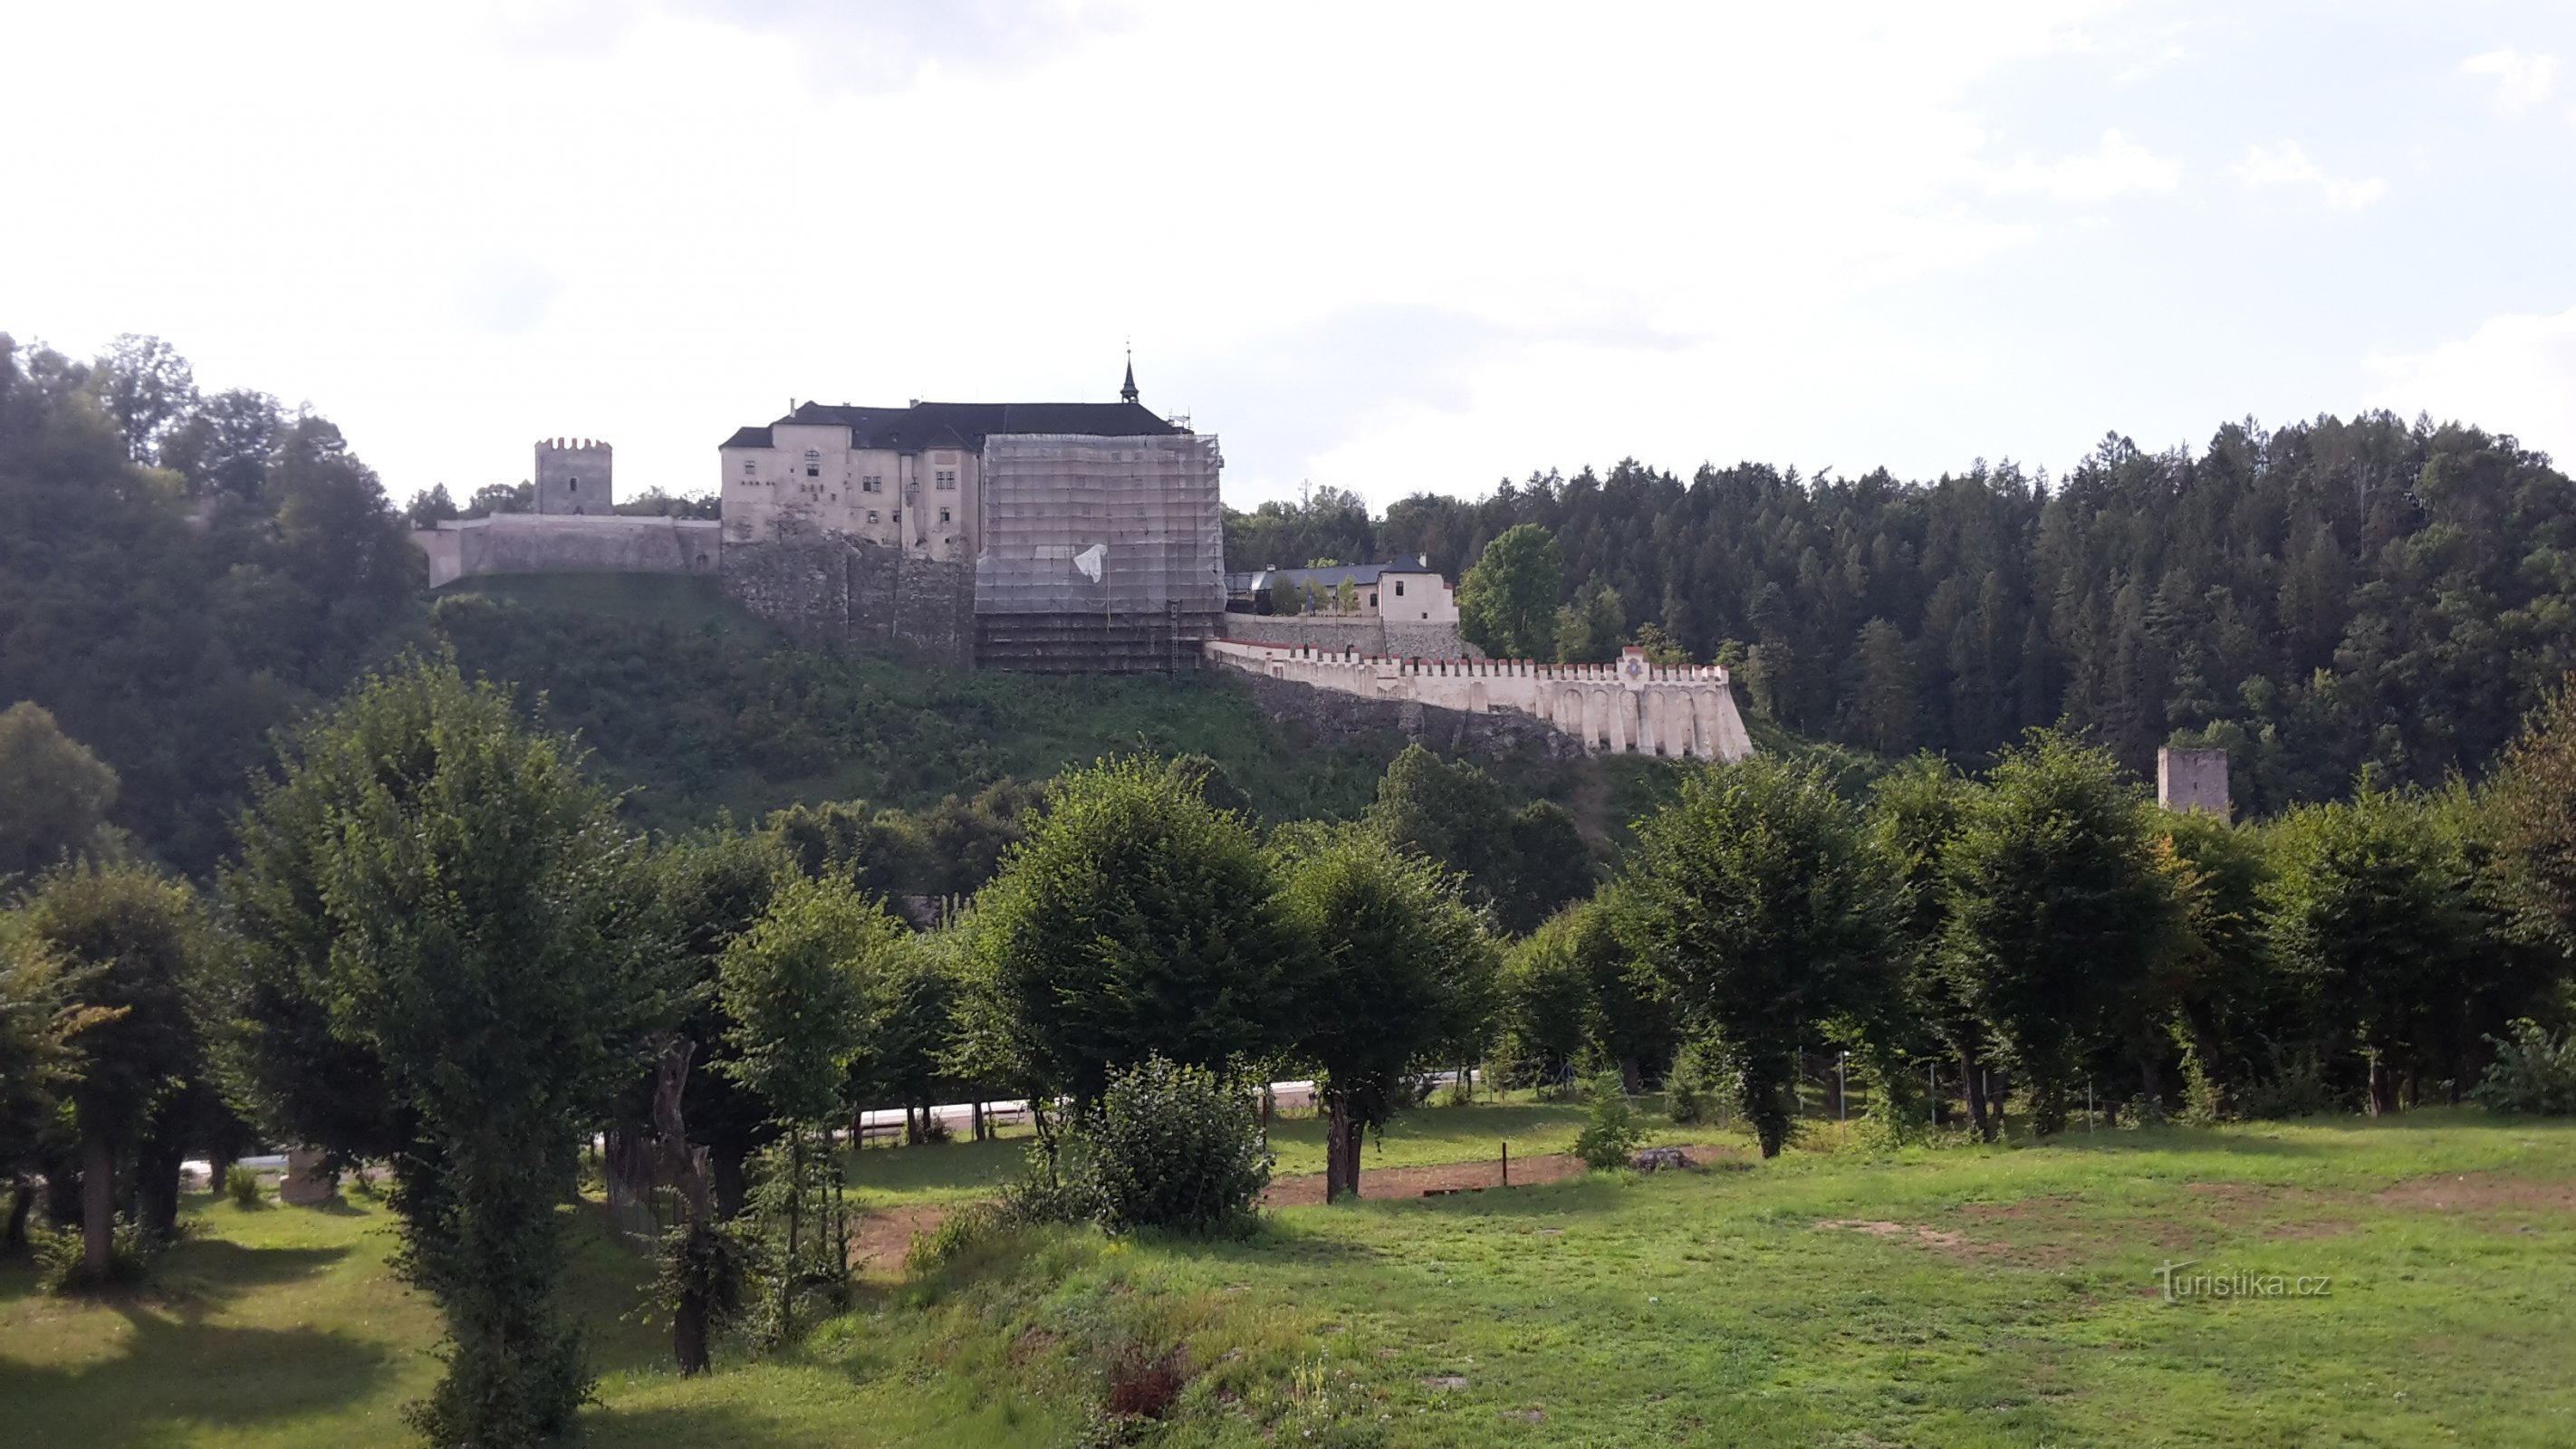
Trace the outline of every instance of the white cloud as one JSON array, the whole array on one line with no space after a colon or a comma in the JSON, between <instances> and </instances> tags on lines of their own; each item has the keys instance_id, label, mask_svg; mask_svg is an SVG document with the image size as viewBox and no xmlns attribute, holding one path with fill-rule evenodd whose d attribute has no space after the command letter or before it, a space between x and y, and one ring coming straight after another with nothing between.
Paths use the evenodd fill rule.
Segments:
<instances>
[{"instance_id":1,"label":"white cloud","mask_svg":"<svg viewBox=\"0 0 2576 1449\"><path fill-rule=\"evenodd\" d=\"M2576 306L2555 315L2511 314L2491 318L2470 335L2415 354L2381 354L2368 359L2368 366L2384 380L2373 402L2410 416L2419 411L2445 421L2456 420L2515 435L2527 446L2550 452L2563 466L2576 462Z\"/></svg>"},{"instance_id":2,"label":"white cloud","mask_svg":"<svg viewBox=\"0 0 2576 1449\"><path fill-rule=\"evenodd\" d=\"M2044 163L2025 158L1994 174L1987 183L1990 190L2000 194L2040 194L2064 201L2098 201L2133 193L2170 193L2178 187L2182 170L2179 160L2157 155L2115 129L2105 131L2096 150Z\"/></svg>"},{"instance_id":3,"label":"white cloud","mask_svg":"<svg viewBox=\"0 0 2576 1449\"><path fill-rule=\"evenodd\" d=\"M2493 90L2489 103L2502 114L2519 115L2546 99L2554 87L2558 65L2556 57L2549 54L2526 55L2510 46L2474 56L2461 64L2461 74L2492 80Z\"/></svg>"},{"instance_id":4,"label":"white cloud","mask_svg":"<svg viewBox=\"0 0 2576 1449\"><path fill-rule=\"evenodd\" d=\"M2307 155L2300 143L2286 140L2272 146L2249 144L2244 159L2228 171L2248 188L2315 187L2331 207L2354 210L2384 197L2388 186L2383 178L2340 178L2330 175Z\"/></svg>"}]
</instances>

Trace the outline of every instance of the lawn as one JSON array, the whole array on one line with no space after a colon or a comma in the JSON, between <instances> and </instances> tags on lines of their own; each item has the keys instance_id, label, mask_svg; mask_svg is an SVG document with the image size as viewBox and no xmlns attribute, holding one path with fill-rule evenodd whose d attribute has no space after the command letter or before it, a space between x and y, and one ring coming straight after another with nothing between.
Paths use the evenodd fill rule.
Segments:
<instances>
[{"instance_id":1,"label":"lawn","mask_svg":"<svg viewBox=\"0 0 2576 1449\"><path fill-rule=\"evenodd\" d=\"M670 1376L657 1330L633 1320L641 1267L581 1213L575 1303L592 1322L602 1401L589 1415L594 1442L625 1444L1058 1444L1075 1442L1089 1403L1177 1347L1190 1375L1156 1443L1530 1444L1979 1445L2563 1445L2576 1440L2576 1125L2432 1110L2402 1118L2100 1132L2058 1145L1797 1151L1758 1167L1280 1211L1245 1242L1111 1241L1066 1228L990 1241L927 1278L877 1282L799 1351L748 1365L737 1346L704 1381ZM32 1297L23 1268L0 1269L0 1394L13 1442L52 1444L334 1444L400 1437L399 1405L434 1376L432 1315L386 1276L387 1218L373 1209L244 1211L198 1200L200 1234L166 1259L159 1286L121 1302L64 1306ZM1371 1167L1561 1148L1574 1129L1568 1109L1520 1104L1425 1110L1389 1132ZM884 1204L952 1199L1011 1170L1017 1143L868 1151L859 1181ZM2324 1279L2321 1294L2165 1300L2158 1269L2181 1261L2230 1281ZM1316 1155L1310 1120L1279 1124L1283 1172Z\"/></svg>"}]
</instances>

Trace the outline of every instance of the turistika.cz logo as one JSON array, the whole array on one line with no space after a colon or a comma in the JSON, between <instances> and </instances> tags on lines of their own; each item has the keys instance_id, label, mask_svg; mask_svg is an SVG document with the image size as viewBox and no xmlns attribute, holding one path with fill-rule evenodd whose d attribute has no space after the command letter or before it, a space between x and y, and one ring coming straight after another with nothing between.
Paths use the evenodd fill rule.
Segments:
<instances>
[{"instance_id":1,"label":"turistika.cz logo","mask_svg":"<svg viewBox=\"0 0 2576 1449\"><path fill-rule=\"evenodd\" d=\"M2156 1272L2165 1302L2179 1302L2199 1299L2266 1298L2310 1298L2331 1296L2331 1275L2287 1275L2241 1270L2206 1269L2199 1272L2185 1272L2199 1260L2185 1260L2161 1264Z\"/></svg>"}]
</instances>

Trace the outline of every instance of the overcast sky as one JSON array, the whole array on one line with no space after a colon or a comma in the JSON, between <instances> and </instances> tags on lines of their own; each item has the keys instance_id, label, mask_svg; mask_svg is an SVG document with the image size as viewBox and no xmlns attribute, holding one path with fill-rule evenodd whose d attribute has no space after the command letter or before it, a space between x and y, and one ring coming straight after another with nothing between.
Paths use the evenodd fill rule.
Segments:
<instances>
[{"instance_id":1,"label":"overcast sky","mask_svg":"<svg viewBox=\"0 0 2576 1449\"><path fill-rule=\"evenodd\" d=\"M85 355L122 330L160 333L195 361L201 385L261 387L337 419L396 495L525 478L533 439L567 433L614 442L621 490L712 488L720 439L799 400L1109 400L1130 338L1145 402L1222 435L1237 507L1313 484L1355 488L1374 502L1632 457L1677 470L1747 459L1924 477L1999 457L2061 470L2113 429L2151 447L2202 443L2223 419L2285 420L2379 406L2480 422L2576 464L2576 9L2564 4L1819 5L1010 3L1006 0L683 0L391 6L9 5L0 17L14 125L0 163L0 329Z\"/></svg>"}]
</instances>

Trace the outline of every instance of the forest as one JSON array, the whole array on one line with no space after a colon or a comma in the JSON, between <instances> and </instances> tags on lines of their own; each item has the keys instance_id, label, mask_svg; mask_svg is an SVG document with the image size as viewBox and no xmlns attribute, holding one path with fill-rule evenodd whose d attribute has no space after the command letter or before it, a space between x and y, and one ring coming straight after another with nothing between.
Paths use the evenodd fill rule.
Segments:
<instances>
[{"instance_id":1,"label":"forest","mask_svg":"<svg viewBox=\"0 0 2576 1449\"><path fill-rule=\"evenodd\" d=\"M2473 1100L2502 1116L2576 1111L2576 701L2555 669L2564 478L2499 439L2371 421L2263 439L2241 466L2105 450L2054 489L2004 470L1925 487L1744 475L1547 480L1476 503L1414 498L1379 520L1338 494L1234 518L1237 549L1324 557L1409 548L1458 561L1464 630L1494 653L1589 658L1628 642L1737 667L1770 738L1753 760L1663 773L1614 840L1587 839L1571 810L1421 747L1339 761L1238 729L1220 760L1145 722L1110 743L1046 735L1018 681L898 684L903 668L807 655L740 623L572 624L499 597L427 597L399 515L332 425L247 393L200 398L167 348L131 337L92 364L0 347L0 1121L9 1221L49 1293L122 1292L183 1238L182 1162L294 1142L388 1194L404 1278L438 1306L445 1372L409 1416L432 1443L536 1444L569 1432L594 1383L560 1290L576 1268L560 1204L598 1143L604 1198L673 1202L650 1238L677 1371L784 1348L853 1305L846 1165L871 1108L901 1106L909 1139L932 1138L938 1102L1021 1103L1038 1135L1024 1175L918 1241L916 1267L989 1257L1027 1228L1244 1236L1270 1182L1266 1083L1317 1083L1328 1202L1360 1191L1363 1143L1450 1082L1590 1098L1579 1154L1596 1171L1631 1167L1630 1095L1659 1086L1676 1125L1730 1112L1766 1161L1794 1148L1811 1085L1884 1148L2053 1141L2103 1125L2405 1112ZM783 809L657 817L639 762L696 759L707 791L735 768L813 781L860 761L912 808L830 794ZM2141 784L2139 756L2177 735L2244 750L2263 819L2166 813ZM2336 497L2323 456L2352 443L2408 481ZM1216 683L1080 695L1111 719L1223 693ZM2184 707L2232 676L2243 709ZM2306 701L2275 721L2272 668ZM246 1204L265 1191L246 1169L218 1173Z\"/></svg>"},{"instance_id":2,"label":"forest","mask_svg":"<svg viewBox=\"0 0 2576 1449\"><path fill-rule=\"evenodd\" d=\"M2372 413L2265 430L2251 421L2220 426L2203 449L2150 453L2115 433L2063 475L1987 462L1930 481L1817 475L1750 462L1678 475L1627 459L1605 473L1539 474L1476 499L1416 492L1374 519L1358 497L1332 488L1228 517L1226 554L1249 565L1418 554L1460 583L1494 541L1521 524L1545 530L1562 556L1555 601L1570 613L1557 655L1590 659L1642 635L1692 658L1734 666L1752 712L1797 733L1893 756L1925 748L1976 763L2039 724L2083 730L2132 769L2149 770L2160 744L2208 744L2230 749L2238 804L2259 813L2344 793L2366 767L2382 780L2429 785L2483 769L2548 687L2576 662L2576 491L2549 458L2477 428Z\"/></svg>"}]
</instances>

